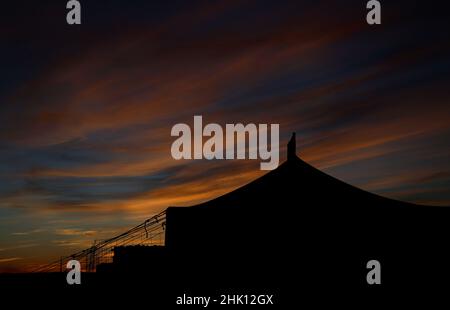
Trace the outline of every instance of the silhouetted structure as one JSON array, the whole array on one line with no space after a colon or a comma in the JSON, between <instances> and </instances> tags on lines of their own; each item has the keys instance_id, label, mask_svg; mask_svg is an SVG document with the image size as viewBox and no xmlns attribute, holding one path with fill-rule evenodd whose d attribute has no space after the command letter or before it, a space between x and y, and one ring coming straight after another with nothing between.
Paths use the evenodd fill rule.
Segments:
<instances>
[{"instance_id":1,"label":"silhouetted structure","mask_svg":"<svg viewBox=\"0 0 450 310\"><path fill-rule=\"evenodd\" d=\"M288 144L288 160L262 177L232 192L202 204L190 207L171 207L167 209L166 246L171 255L184 258L196 272L189 276L199 278L198 270L204 270L204 280L220 284L224 283L272 286L276 283L288 283L287 278L293 281L306 280L311 284L324 284L333 279L339 279L340 283L357 286L365 283L366 263L372 259L379 259L397 270L389 276L403 282L408 278L411 266L408 262L421 262L431 260L445 266L445 251L440 244L447 240L449 213L448 208L415 205L386 198L361 190L338 180L310 166L296 156L295 133ZM182 265L177 272L181 274L189 273L186 269L186 265ZM427 276L422 268L414 277Z\"/></svg>"},{"instance_id":2,"label":"silhouetted structure","mask_svg":"<svg viewBox=\"0 0 450 310\"><path fill-rule=\"evenodd\" d=\"M287 159L290 160L295 160L297 152L296 151L296 136L295 131L292 135L292 136L288 143L287 148Z\"/></svg>"},{"instance_id":3,"label":"silhouetted structure","mask_svg":"<svg viewBox=\"0 0 450 310\"><path fill-rule=\"evenodd\" d=\"M288 144L287 160L277 168L251 183L213 200L192 207L170 207L151 221L154 228L164 218L165 247L119 247L115 249L113 263L98 265L99 276L97 284L124 283L140 283L143 279L155 281L151 284L144 282L147 288L158 287L160 291L177 291L174 286L182 289L200 287L211 289L224 287L271 288L284 291L285 298L290 297L295 298L300 285L304 291L319 289L324 292L329 287L331 291L353 287L366 287L367 261L374 259L380 261L383 267L383 286L414 285L426 283L436 283L450 275L447 265L449 255L445 245L449 234L450 208L421 206L385 198L359 189L338 180L312 167L296 156L295 133ZM146 222L129 231L138 235L149 231ZM291 296L285 291L290 289L295 290ZM122 235L111 240L129 237Z\"/></svg>"}]
</instances>

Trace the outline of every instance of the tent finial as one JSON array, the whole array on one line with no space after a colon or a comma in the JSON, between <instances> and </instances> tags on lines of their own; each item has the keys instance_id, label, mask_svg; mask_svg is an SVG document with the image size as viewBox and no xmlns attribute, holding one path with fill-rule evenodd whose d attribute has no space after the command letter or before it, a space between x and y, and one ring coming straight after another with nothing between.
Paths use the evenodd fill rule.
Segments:
<instances>
[{"instance_id":1,"label":"tent finial","mask_svg":"<svg viewBox=\"0 0 450 310\"><path fill-rule=\"evenodd\" d=\"M291 138L288 143L287 148L287 158L288 160L293 159L296 157L296 134L297 133L293 132Z\"/></svg>"}]
</instances>

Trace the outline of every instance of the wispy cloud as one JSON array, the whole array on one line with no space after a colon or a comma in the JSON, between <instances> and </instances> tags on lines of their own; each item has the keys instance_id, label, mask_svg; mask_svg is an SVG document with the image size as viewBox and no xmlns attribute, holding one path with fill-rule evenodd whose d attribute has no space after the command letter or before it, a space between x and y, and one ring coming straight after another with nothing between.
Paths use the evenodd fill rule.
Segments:
<instances>
[{"instance_id":1,"label":"wispy cloud","mask_svg":"<svg viewBox=\"0 0 450 310\"><path fill-rule=\"evenodd\" d=\"M0 252L5 251L9 251L13 250L29 248L34 247L36 247L40 245L36 243L31 243L29 244L21 244L13 246L6 247L0 248Z\"/></svg>"},{"instance_id":2,"label":"wispy cloud","mask_svg":"<svg viewBox=\"0 0 450 310\"><path fill-rule=\"evenodd\" d=\"M24 258L18 257L13 257L9 258L0 258L0 263L6 263L15 261L23 259Z\"/></svg>"},{"instance_id":3,"label":"wispy cloud","mask_svg":"<svg viewBox=\"0 0 450 310\"><path fill-rule=\"evenodd\" d=\"M33 229L35 230L20 232L15 232L11 233L12 235L19 236L25 236L38 233L44 232L47 230L43 229Z\"/></svg>"},{"instance_id":4,"label":"wispy cloud","mask_svg":"<svg viewBox=\"0 0 450 310\"><path fill-rule=\"evenodd\" d=\"M97 234L97 231L91 230L70 229L69 229L57 229L55 232L56 235L69 236L85 236L89 237L93 236Z\"/></svg>"}]
</instances>

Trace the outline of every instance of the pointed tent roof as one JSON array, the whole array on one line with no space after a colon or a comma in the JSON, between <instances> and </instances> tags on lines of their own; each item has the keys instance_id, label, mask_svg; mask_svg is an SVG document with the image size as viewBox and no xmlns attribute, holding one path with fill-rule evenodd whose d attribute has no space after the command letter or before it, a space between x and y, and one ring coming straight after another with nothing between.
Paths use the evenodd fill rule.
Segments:
<instances>
[{"instance_id":1,"label":"pointed tent roof","mask_svg":"<svg viewBox=\"0 0 450 310\"><path fill-rule=\"evenodd\" d=\"M309 165L295 155L295 139L291 139L288 149L288 159L277 168L248 184L222 196L192 207L171 207L167 209L165 247L178 258L189 259L177 272L181 273L185 269L195 270L194 277L198 277L198 270L208 265L207 274L223 285L223 279L251 279L254 283L272 285L288 277L295 281L305 279L303 283L323 283L323 279L342 279L358 282L367 261L374 257L398 263L395 267L400 268L413 257L418 258L405 268L407 276L417 260L426 261L427 267L435 263L435 258L448 257L441 245L447 242L450 208L421 206L386 198L364 191L332 177Z\"/></svg>"},{"instance_id":2,"label":"pointed tent roof","mask_svg":"<svg viewBox=\"0 0 450 310\"><path fill-rule=\"evenodd\" d=\"M315 207L323 209L335 208L336 203L342 209L359 209L373 207L383 208L400 207L420 207L420 206L387 198L362 190L326 174L303 161L296 154L295 132L289 142L287 160L278 167L261 177L229 193L193 207L203 208L216 207L259 209L269 208L273 211L285 211L288 205L299 204L305 207Z\"/></svg>"}]
</instances>

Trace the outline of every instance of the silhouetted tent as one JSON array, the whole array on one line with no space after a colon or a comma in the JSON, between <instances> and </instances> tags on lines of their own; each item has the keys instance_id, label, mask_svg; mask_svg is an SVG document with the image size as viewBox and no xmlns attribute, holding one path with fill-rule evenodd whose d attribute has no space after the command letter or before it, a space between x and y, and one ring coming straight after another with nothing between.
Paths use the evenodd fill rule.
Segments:
<instances>
[{"instance_id":1,"label":"silhouetted tent","mask_svg":"<svg viewBox=\"0 0 450 310\"><path fill-rule=\"evenodd\" d=\"M402 260L406 255L426 250L428 254L438 254L442 249L439 243L448 235L448 208L416 205L385 198L362 190L338 180L314 168L297 157L294 135L288 145L288 160L272 171L258 179L236 190L210 201L191 207L171 207L167 209L166 247L175 256L184 258L194 265L211 264L215 270L222 270L221 276L230 277L246 274L248 279L272 279L280 277L311 273L315 274L314 278L320 282L320 273L329 274L334 271L325 267L338 263L348 271L353 268L355 278L360 276L366 262L375 256L381 259L389 257L390 261ZM350 273L344 275L352 278Z\"/></svg>"}]
</instances>

